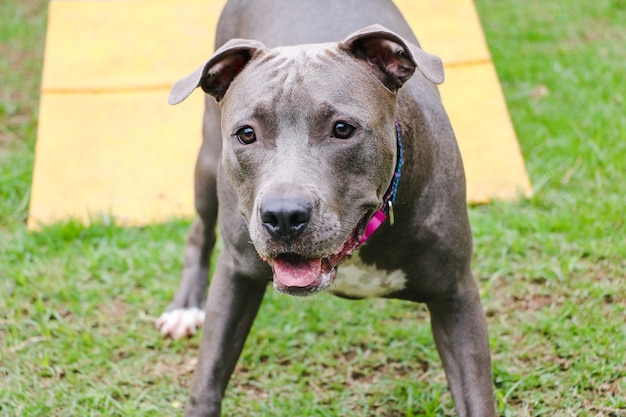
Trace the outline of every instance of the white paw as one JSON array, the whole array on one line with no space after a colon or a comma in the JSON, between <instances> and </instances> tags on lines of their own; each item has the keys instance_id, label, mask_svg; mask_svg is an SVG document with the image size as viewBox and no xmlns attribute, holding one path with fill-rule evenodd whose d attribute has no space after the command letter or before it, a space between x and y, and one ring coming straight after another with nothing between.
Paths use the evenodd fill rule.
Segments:
<instances>
[{"instance_id":1,"label":"white paw","mask_svg":"<svg viewBox=\"0 0 626 417\"><path fill-rule=\"evenodd\" d=\"M197 330L202 324L205 318L205 311L195 308L179 309L163 313L157 320L155 324L156 328L159 329L163 337L170 337L174 339L178 339L191 336L195 334Z\"/></svg>"}]
</instances>

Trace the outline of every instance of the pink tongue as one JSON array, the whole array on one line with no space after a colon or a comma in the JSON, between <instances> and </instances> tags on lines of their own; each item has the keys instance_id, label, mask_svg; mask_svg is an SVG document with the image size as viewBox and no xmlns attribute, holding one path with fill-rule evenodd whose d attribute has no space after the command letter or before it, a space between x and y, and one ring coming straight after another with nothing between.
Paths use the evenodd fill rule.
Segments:
<instances>
[{"instance_id":1,"label":"pink tongue","mask_svg":"<svg viewBox=\"0 0 626 417\"><path fill-rule=\"evenodd\" d=\"M296 255L282 255L275 259L273 265L274 279L286 287L307 287L313 285L321 273L321 259L309 259Z\"/></svg>"}]
</instances>

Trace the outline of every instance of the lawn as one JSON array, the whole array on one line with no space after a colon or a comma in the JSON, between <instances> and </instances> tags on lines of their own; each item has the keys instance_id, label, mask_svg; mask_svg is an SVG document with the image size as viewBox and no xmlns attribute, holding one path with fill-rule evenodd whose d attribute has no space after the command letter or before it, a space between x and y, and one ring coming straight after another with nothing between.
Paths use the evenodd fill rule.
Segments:
<instances>
[{"instance_id":1,"label":"lawn","mask_svg":"<svg viewBox=\"0 0 626 417\"><path fill-rule=\"evenodd\" d=\"M475 269L489 323L498 411L501 416L626 416L626 141L626 3L622 0L527 0L475 0L535 190L534 197L514 203L496 203L470 208L475 238ZM200 338L179 341L163 340L151 325L169 301L177 285L189 219L139 228L121 228L108 220L86 227L69 220L30 234L25 227L36 136L38 95L45 32L46 0L3 0L0 4L0 416L154 416L183 414ZM454 413L423 305L377 300L350 302L322 294L304 302L269 292L227 392L224 415L269 416L448 416Z\"/></svg>"}]
</instances>

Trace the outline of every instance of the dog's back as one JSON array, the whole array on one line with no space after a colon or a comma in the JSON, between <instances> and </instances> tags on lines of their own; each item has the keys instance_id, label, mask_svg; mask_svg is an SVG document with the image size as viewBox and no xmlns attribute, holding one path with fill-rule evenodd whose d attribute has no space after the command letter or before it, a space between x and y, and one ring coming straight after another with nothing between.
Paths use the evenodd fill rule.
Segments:
<instances>
[{"instance_id":1,"label":"dog's back","mask_svg":"<svg viewBox=\"0 0 626 417\"><path fill-rule=\"evenodd\" d=\"M216 49L230 39L235 38L254 39L260 41L268 48L309 43L337 42L343 39L349 34L369 25L380 24L392 30L406 39L417 44L417 40L400 12L391 0L235 0L228 2L222 13L217 30Z\"/></svg>"}]
</instances>

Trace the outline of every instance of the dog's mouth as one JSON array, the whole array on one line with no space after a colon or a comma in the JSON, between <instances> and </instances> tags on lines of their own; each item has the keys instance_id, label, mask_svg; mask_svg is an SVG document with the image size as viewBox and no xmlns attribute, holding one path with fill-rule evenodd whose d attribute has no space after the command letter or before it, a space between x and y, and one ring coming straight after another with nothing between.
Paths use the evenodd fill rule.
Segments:
<instances>
[{"instance_id":1,"label":"dog's mouth","mask_svg":"<svg viewBox=\"0 0 626 417\"><path fill-rule=\"evenodd\" d=\"M327 257L317 258L311 258L295 253L282 253L270 259L263 259L272 267L274 276L273 280L275 289L281 292L297 296L306 296L329 287L334 281L338 265L351 255L359 247L364 228L364 222L360 222L342 245Z\"/></svg>"}]
</instances>

